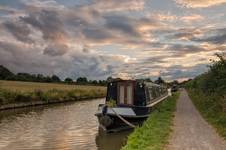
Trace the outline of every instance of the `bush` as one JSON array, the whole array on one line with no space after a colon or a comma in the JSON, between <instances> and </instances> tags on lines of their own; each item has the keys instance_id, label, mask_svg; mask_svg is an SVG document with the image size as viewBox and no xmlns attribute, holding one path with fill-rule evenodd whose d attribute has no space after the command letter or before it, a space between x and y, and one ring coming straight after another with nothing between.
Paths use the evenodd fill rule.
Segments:
<instances>
[{"instance_id":1,"label":"bush","mask_svg":"<svg viewBox=\"0 0 226 150\"><path fill-rule=\"evenodd\" d=\"M226 61L222 54L220 55L216 54L220 61L213 61L213 63L210 67L209 71L208 72L197 77L186 84L186 88L188 89L189 95L197 108L198 108L201 113L211 124L215 126L219 134L221 134L226 140Z\"/></svg>"}]
</instances>

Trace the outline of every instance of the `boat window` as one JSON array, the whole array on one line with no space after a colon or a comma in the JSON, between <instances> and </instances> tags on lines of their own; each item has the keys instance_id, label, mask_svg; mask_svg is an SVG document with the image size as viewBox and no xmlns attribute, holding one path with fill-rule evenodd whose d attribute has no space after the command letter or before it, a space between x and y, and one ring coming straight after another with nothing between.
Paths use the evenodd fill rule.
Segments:
<instances>
[{"instance_id":1,"label":"boat window","mask_svg":"<svg viewBox=\"0 0 226 150\"><path fill-rule=\"evenodd\" d=\"M151 101L153 99L152 92L152 87L147 88L150 90L148 90L149 92L149 97Z\"/></svg>"},{"instance_id":2,"label":"boat window","mask_svg":"<svg viewBox=\"0 0 226 150\"><path fill-rule=\"evenodd\" d=\"M129 83L127 86L127 104L128 104L132 105L133 103L133 87L132 83Z\"/></svg>"},{"instance_id":3,"label":"boat window","mask_svg":"<svg viewBox=\"0 0 226 150\"><path fill-rule=\"evenodd\" d=\"M151 89L151 94L152 94L154 99L157 97L156 92L156 87L153 87L152 91Z\"/></svg>"},{"instance_id":4,"label":"boat window","mask_svg":"<svg viewBox=\"0 0 226 150\"><path fill-rule=\"evenodd\" d=\"M107 95L106 99L107 101L110 100L117 100L117 83L111 82L113 83L109 83L108 86L107 91Z\"/></svg>"},{"instance_id":5,"label":"boat window","mask_svg":"<svg viewBox=\"0 0 226 150\"><path fill-rule=\"evenodd\" d=\"M136 83L134 96L135 98L134 104L138 106L145 106L146 104L145 90L144 85L140 83Z\"/></svg>"},{"instance_id":6,"label":"boat window","mask_svg":"<svg viewBox=\"0 0 226 150\"><path fill-rule=\"evenodd\" d=\"M124 92L125 88L124 85L119 85L119 102L120 104L124 104L124 96L125 90Z\"/></svg>"}]
</instances>

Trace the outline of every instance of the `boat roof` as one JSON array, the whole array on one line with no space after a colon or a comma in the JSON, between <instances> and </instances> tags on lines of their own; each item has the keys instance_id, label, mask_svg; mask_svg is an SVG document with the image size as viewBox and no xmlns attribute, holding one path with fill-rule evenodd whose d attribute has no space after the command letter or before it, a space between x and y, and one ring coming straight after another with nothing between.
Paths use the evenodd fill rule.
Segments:
<instances>
[{"instance_id":1,"label":"boat roof","mask_svg":"<svg viewBox=\"0 0 226 150\"><path fill-rule=\"evenodd\" d=\"M146 82L145 80L144 84L148 86L155 86L160 87L161 85L153 83L154 82Z\"/></svg>"},{"instance_id":2,"label":"boat roof","mask_svg":"<svg viewBox=\"0 0 226 150\"><path fill-rule=\"evenodd\" d=\"M161 85L156 84L152 82L149 82L141 80L134 80L130 79L132 80L128 80L117 78L115 79L111 79L113 80L109 81L109 83L116 82L135 82L142 83L149 86L156 86L160 87Z\"/></svg>"},{"instance_id":3,"label":"boat roof","mask_svg":"<svg viewBox=\"0 0 226 150\"><path fill-rule=\"evenodd\" d=\"M122 81L127 82L135 82L137 80L133 80L131 79L127 80L119 78L115 78L117 79L113 79L109 81L109 83L116 82L124 82Z\"/></svg>"}]
</instances>

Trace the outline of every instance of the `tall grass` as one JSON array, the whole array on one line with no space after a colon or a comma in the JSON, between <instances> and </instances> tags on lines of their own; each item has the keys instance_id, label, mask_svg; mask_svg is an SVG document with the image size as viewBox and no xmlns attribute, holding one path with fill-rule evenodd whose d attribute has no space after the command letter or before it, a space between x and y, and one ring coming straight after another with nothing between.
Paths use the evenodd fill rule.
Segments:
<instances>
[{"instance_id":1,"label":"tall grass","mask_svg":"<svg viewBox=\"0 0 226 150\"><path fill-rule=\"evenodd\" d=\"M0 88L12 91L27 92L31 92L35 90L37 90L48 91L53 89L66 91L67 90L79 90L83 89L87 90L92 89L98 89L102 90L106 88L102 86L98 86L80 85L72 85L61 83L46 83L30 82L12 81L8 81L0 80Z\"/></svg>"},{"instance_id":2,"label":"tall grass","mask_svg":"<svg viewBox=\"0 0 226 150\"><path fill-rule=\"evenodd\" d=\"M87 86L69 85L59 84L37 83L28 82L8 81L0 81L0 103L1 105L8 104L26 102L33 102L37 101L50 102L77 100L86 99L91 98L104 97L106 92L106 88L105 87L95 86Z\"/></svg>"},{"instance_id":3,"label":"tall grass","mask_svg":"<svg viewBox=\"0 0 226 150\"><path fill-rule=\"evenodd\" d=\"M123 150L162 150L167 143L171 129L172 122L173 116L173 112L175 111L176 107L176 101L178 97L179 93L175 93L172 97L167 98L167 99L157 106L158 107L155 111L151 113L149 117L144 123L141 127L137 127L134 132L130 135L129 135L127 143L122 149Z\"/></svg>"}]
</instances>

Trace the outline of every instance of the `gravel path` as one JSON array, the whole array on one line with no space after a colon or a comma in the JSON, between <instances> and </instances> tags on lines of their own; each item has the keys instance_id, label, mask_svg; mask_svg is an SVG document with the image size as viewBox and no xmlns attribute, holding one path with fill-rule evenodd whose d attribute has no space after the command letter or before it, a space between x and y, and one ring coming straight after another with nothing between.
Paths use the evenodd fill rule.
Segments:
<instances>
[{"instance_id":1,"label":"gravel path","mask_svg":"<svg viewBox=\"0 0 226 150\"><path fill-rule=\"evenodd\" d=\"M195 107L188 96L187 92L184 90L182 90L177 104L177 108L175 116L174 123L173 131L170 138L169 144L166 148L166 150L226 150L226 141L222 139L208 123L204 120L196 109Z\"/></svg>"}]
</instances>

